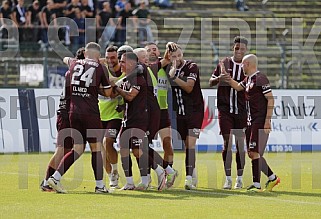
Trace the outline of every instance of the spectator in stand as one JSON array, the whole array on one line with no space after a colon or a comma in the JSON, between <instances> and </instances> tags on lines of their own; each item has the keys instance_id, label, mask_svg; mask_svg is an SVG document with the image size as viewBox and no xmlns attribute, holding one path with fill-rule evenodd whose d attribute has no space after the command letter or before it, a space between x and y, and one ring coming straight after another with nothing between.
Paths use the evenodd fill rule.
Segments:
<instances>
[{"instance_id":1,"label":"spectator in stand","mask_svg":"<svg viewBox=\"0 0 321 219\"><path fill-rule=\"evenodd\" d=\"M39 1L37 0L35 0L32 4L28 6L26 15L27 21L28 33L26 37L28 42L30 41L37 42L39 39L39 32L40 16L40 12Z\"/></svg>"},{"instance_id":2,"label":"spectator in stand","mask_svg":"<svg viewBox=\"0 0 321 219\"><path fill-rule=\"evenodd\" d=\"M41 17L40 15L41 21L41 26L42 28L41 33L42 31L41 38L42 42L46 44L47 42L48 44L48 34L47 36L48 31L48 27L51 21L55 22L54 23L54 26L57 26L55 18L56 18L56 15L54 11L54 4L53 0L47 0L47 5L43 8L42 9L40 13L41 13Z\"/></svg>"},{"instance_id":3,"label":"spectator in stand","mask_svg":"<svg viewBox=\"0 0 321 219\"><path fill-rule=\"evenodd\" d=\"M173 4L169 1L171 0L155 0L154 3L155 5L160 7L161 8L173 8Z\"/></svg>"},{"instance_id":4,"label":"spectator in stand","mask_svg":"<svg viewBox=\"0 0 321 219\"><path fill-rule=\"evenodd\" d=\"M67 0L53 0L54 4L53 8L57 18L60 17L64 17L64 13L63 12L65 8L67 5Z\"/></svg>"},{"instance_id":5,"label":"spectator in stand","mask_svg":"<svg viewBox=\"0 0 321 219\"><path fill-rule=\"evenodd\" d=\"M134 2L135 6L139 6L142 1L144 1L145 2L145 6L149 6L149 1L147 0L134 0Z\"/></svg>"},{"instance_id":6,"label":"spectator in stand","mask_svg":"<svg viewBox=\"0 0 321 219\"><path fill-rule=\"evenodd\" d=\"M71 2L69 3L64 11L65 16L67 16L69 18L74 19L76 17L75 14L76 9L80 9L80 5L81 7L79 0L71 0Z\"/></svg>"},{"instance_id":7,"label":"spectator in stand","mask_svg":"<svg viewBox=\"0 0 321 219\"><path fill-rule=\"evenodd\" d=\"M76 50L80 47L83 47L85 44L85 19L84 14L79 10L81 9L77 8L75 10L75 16L74 20L76 23L78 28L79 36L72 36L72 51L78 51Z\"/></svg>"},{"instance_id":8,"label":"spectator in stand","mask_svg":"<svg viewBox=\"0 0 321 219\"><path fill-rule=\"evenodd\" d=\"M2 5L0 9L0 26L1 32L0 30L1 38L8 38L8 30L6 29L8 24L10 23L4 19L10 19L11 17L11 13L10 2L7 0L6 0L2 2Z\"/></svg>"},{"instance_id":9,"label":"spectator in stand","mask_svg":"<svg viewBox=\"0 0 321 219\"><path fill-rule=\"evenodd\" d=\"M81 11L83 14L84 18L93 18L94 14L94 12L93 8L91 8L88 4L88 0L81 0Z\"/></svg>"},{"instance_id":10,"label":"spectator in stand","mask_svg":"<svg viewBox=\"0 0 321 219\"><path fill-rule=\"evenodd\" d=\"M64 17L64 10L67 5L67 0L53 0L54 2L54 4L53 9L55 14L57 18L62 17ZM60 28L58 31L59 38L60 40L65 42L65 45L70 45L69 28L70 27L66 27L64 28Z\"/></svg>"},{"instance_id":11,"label":"spectator in stand","mask_svg":"<svg viewBox=\"0 0 321 219\"><path fill-rule=\"evenodd\" d=\"M99 34L98 38L100 38L99 40L99 44L102 48L106 48L111 41L113 41L114 37L115 29L116 29L116 25L113 19L114 17L114 15L109 2L104 2L103 5L103 9L96 17L97 27Z\"/></svg>"},{"instance_id":12,"label":"spectator in stand","mask_svg":"<svg viewBox=\"0 0 321 219\"><path fill-rule=\"evenodd\" d=\"M145 0L141 0L139 8L138 8L133 11L133 15L139 20L137 20L138 26L139 42L141 46L145 46L147 42L154 42L154 41L151 29L149 24L151 20L151 16L149 11L146 7L146 5Z\"/></svg>"},{"instance_id":13,"label":"spectator in stand","mask_svg":"<svg viewBox=\"0 0 321 219\"><path fill-rule=\"evenodd\" d=\"M127 23L126 19L129 18L133 17L132 8L131 9L131 4L130 2L126 2L125 7L122 11L121 10L118 17L117 28L118 31L117 36L118 37L117 40L119 45L121 45L125 44L126 38L126 27ZM134 21L134 29L137 29L136 24Z\"/></svg>"},{"instance_id":14,"label":"spectator in stand","mask_svg":"<svg viewBox=\"0 0 321 219\"><path fill-rule=\"evenodd\" d=\"M13 10L12 14L11 15L12 19L17 25L19 29L19 39L20 41L24 41L25 32L26 20L26 8L22 5L24 5L24 0L18 0L18 4L16 6Z\"/></svg>"},{"instance_id":15,"label":"spectator in stand","mask_svg":"<svg viewBox=\"0 0 321 219\"><path fill-rule=\"evenodd\" d=\"M125 3L126 5L127 0L117 0L117 1L114 7L115 7L116 15L118 16L121 10L122 11L125 7Z\"/></svg>"},{"instance_id":16,"label":"spectator in stand","mask_svg":"<svg viewBox=\"0 0 321 219\"><path fill-rule=\"evenodd\" d=\"M242 11L248 11L249 9L250 8L246 5L244 0L235 0L236 4L236 6L237 10Z\"/></svg>"}]
</instances>

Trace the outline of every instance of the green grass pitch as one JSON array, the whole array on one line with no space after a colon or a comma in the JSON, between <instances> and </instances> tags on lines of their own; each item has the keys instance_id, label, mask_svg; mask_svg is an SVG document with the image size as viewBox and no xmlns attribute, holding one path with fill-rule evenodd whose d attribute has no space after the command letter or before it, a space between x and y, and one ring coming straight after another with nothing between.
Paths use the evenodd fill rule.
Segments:
<instances>
[{"instance_id":1,"label":"green grass pitch","mask_svg":"<svg viewBox=\"0 0 321 219\"><path fill-rule=\"evenodd\" d=\"M67 194L46 193L39 190L39 185L44 175L51 154L47 153L40 154L14 154L0 155L0 218L258 218L321 218L321 153L271 153L264 155L272 168L281 179L281 183L275 188L274 192L254 193L247 193L245 189L228 191L221 189L224 181L223 166L220 153L197 153L197 165L199 182L198 189L194 191L187 191L183 189L185 175L184 160L184 153L175 153L174 168L180 172L173 189L159 192L154 189L146 191L123 191L117 190L111 194L102 195L93 193L95 185L90 160L90 153L85 153L75 164L64 177L62 183L69 193ZM247 157L244 178L245 187L251 183L251 163ZM135 182L139 183L139 176L136 162L133 158L133 165ZM119 168L121 175L120 185L124 184L125 179L119 163ZM233 182L235 178L235 162L233 157ZM267 179L263 174L261 184L264 184ZM156 186L156 176L153 175L153 185Z\"/></svg>"}]
</instances>

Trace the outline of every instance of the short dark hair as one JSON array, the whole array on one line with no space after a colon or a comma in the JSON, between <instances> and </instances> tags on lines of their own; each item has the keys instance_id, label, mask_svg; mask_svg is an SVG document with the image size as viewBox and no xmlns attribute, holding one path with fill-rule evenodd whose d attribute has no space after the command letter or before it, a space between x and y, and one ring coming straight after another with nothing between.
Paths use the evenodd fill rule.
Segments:
<instances>
[{"instance_id":1,"label":"short dark hair","mask_svg":"<svg viewBox=\"0 0 321 219\"><path fill-rule=\"evenodd\" d=\"M75 54L75 58L78 59L85 59L84 52L85 52L85 48L83 47L82 47L78 49Z\"/></svg>"},{"instance_id":2,"label":"short dark hair","mask_svg":"<svg viewBox=\"0 0 321 219\"><path fill-rule=\"evenodd\" d=\"M132 52L126 52L122 54L124 55L123 56L127 57L125 58L131 60L138 62L138 58L136 54Z\"/></svg>"},{"instance_id":3,"label":"short dark hair","mask_svg":"<svg viewBox=\"0 0 321 219\"><path fill-rule=\"evenodd\" d=\"M145 44L145 47L148 46L152 45L159 46L154 42L149 42Z\"/></svg>"},{"instance_id":4,"label":"short dark hair","mask_svg":"<svg viewBox=\"0 0 321 219\"><path fill-rule=\"evenodd\" d=\"M108 46L106 49L106 52L117 52L118 48L117 46L111 45L112 46Z\"/></svg>"},{"instance_id":5,"label":"short dark hair","mask_svg":"<svg viewBox=\"0 0 321 219\"><path fill-rule=\"evenodd\" d=\"M238 43L242 43L246 45L247 46L248 45L248 41L247 38L246 38L242 36L236 36L234 39L234 44Z\"/></svg>"}]
</instances>

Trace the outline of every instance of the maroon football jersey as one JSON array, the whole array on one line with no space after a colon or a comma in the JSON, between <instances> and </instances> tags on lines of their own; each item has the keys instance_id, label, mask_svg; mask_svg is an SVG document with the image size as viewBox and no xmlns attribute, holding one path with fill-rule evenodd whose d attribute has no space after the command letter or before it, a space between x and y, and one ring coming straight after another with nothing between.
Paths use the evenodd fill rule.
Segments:
<instances>
[{"instance_id":1,"label":"maroon football jersey","mask_svg":"<svg viewBox=\"0 0 321 219\"><path fill-rule=\"evenodd\" d=\"M59 105L57 112L59 114L61 114L68 115L69 111L70 99L70 86L66 84L71 84L69 83L68 82L68 78L70 74L70 73L69 69L65 74L65 79L64 83L63 90L60 96Z\"/></svg>"},{"instance_id":2,"label":"maroon football jersey","mask_svg":"<svg viewBox=\"0 0 321 219\"><path fill-rule=\"evenodd\" d=\"M126 107L124 115L124 118L123 127L135 128L139 128L142 127L146 128L148 123L148 116L147 93L147 86L145 78L141 75L137 75L137 77L133 78L130 79L122 84L121 87L123 90L130 91L130 89L135 89L139 91L138 95L131 101L127 101L125 98Z\"/></svg>"},{"instance_id":3,"label":"maroon football jersey","mask_svg":"<svg viewBox=\"0 0 321 219\"><path fill-rule=\"evenodd\" d=\"M244 90L239 92L234 89L227 83L219 83L217 90L217 106L219 111L229 112L235 114L239 114L246 113ZM238 82L244 81L245 76L243 70L240 63L235 62L232 57L227 57L222 60L225 66L226 72L230 74L231 78ZM218 77L221 73L221 68L219 63L213 72L212 77L214 78Z\"/></svg>"},{"instance_id":4,"label":"maroon football jersey","mask_svg":"<svg viewBox=\"0 0 321 219\"><path fill-rule=\"evenodd\" d=\"M69 70L70 71L70 75L69 79L71 96L70 105L70 113L77 114L87 114L91 115L95 114L99 115L98 100L98 92L100 85L104 88L109 88L108 74L103 68L101 64L94 60L90 59L85 59L83 60L78 60L72 64Z\"/></svg>"},{"instance_id":5,"label":"maroon football jersey","mask_svg":"<svg viewBox=\"0 0 321 219\"><path fill-rule=\"evenodd\" d=\"M171 80L173 100L173 106L175 111L180 115L191 115L195 112L204 112L204 107L203 96L201 90L200 84L199 69L195 62L185 60L182 67L176 70L176 76L180 79L186 81L190 79L194 80L195 82L193 89L191 93L187 93L172 80ZM167 68L167 73L170 68Z\"/></svg>"},{"instance_id":6,"label":"maroon football jersey","mask_svg":"<svg viewBox=\"0 0 321 219\"><path fill-rule=\"evenodd\" d=\"M267 110L267 100L264 95L272 91L271 90L271 89L269 81L267 77L263 74L258 71L252 75L245 78L240 84L245 90L245 95L247 107L248 117L248 121L250 124L253 123L264 123L265 121L266 114Z\"/></svg>"}]
</instances>

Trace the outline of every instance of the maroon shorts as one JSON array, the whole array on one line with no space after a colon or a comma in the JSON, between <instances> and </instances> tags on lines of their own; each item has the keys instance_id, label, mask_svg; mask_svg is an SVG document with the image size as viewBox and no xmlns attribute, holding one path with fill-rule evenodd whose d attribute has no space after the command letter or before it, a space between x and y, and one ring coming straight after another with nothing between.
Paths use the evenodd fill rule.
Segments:
<instances>
[{"instance_id":1,"label":"maroon shorts","mask_svg":"<svg viewBox=\"0 0 321 219\"><path fill-rule=\"evenodd\" d=\"M160 121L160 117L161 115L159 107L157 107L149 109L149 116L148 133L148 139L151 144L152 140L157 136L155 136L159 130Z\"/></svg>"},{"instance_id":2,"label":"maroon shorts","mask_svg":"<svg viewBox=\"0 0 321 219\"><path fill-rule=\"evenodd\" d=\"M119 144L121 149L126 149L138 147L141 148L145 145L148 146L147 142L147 136L146 134L147 128L136 128L122 127L120 131Z\"/></svg>"},{"instance_id":3,"label":"maroon shorts","mask_svg":"<svg viewBox=\"0 0 321 219\"><path fill-rule=\"evenodd\" d=\"M104 137L111 138L112 138L116 139L120 130L122 123L122 119L111 119L113 120L106 121L102 121L102 124L104 132Z\"/></svg>"},{"instance_id":4,"label":"maroon shorts","mask_svg":"<svg viewBox=\"0 0 321 219\"><path fill-rule=\"evenodd\" d=\"M167 128L171 126L171 122L169 116L168 109L162 109L161 112L160 119L160 123L159 130L164 129L162 128Z\"/></svg>"},{"instance_id":5,"label":"maroon shorts","mask_svg":"<svg viewBox=\"0 0 321 219\"><path fill-rule=\"evenodd\" d=\"M70 120L70 124L72 128L72 130L71 134L75 144L85 144L87 140L89 143L93 143L100 142L102 138L103 134L102 126L101 121L99 115L95 115L75 114L70 114L69 118Z\"/></svg>"},{"instance_id":6,"label":"maroon shorts","mask_svg":"<svg viewBox=\"0 0 321 219\"><path fill-rule=\"evenodd\" d=\"M72 149L73 147L73 141L71 137L71 129L69 120L68 116L63 116L60 114L58 114L57 117L56 125L57 131L57 147L63 147L67 149Z\"/></svg>"},{"instance_id":7,"label":"maroon shorts","mask_svg":"<svg viewBox=\"0 0 321 219\"><path fill-rule=\"evenodd\" d=\"M204 116L204 113L202 112L195 112L191 115L181 116L182 115L177 115L177 132L179 133L182 140L186 140L186 137L189 136L199 138L200 133Z\"/></svg>"},{"instance_id":8,"label":"maroon shorts","mask_svg":"<svg viewBox=\"0 0 321 219\"><path fill-rule=\"evenodd\" d=\"M265 150L267 143L267 142L269 135L264 132L264 124L262 123L253 123L252 125L247 127L246 132L246 140L248 151L260 153L259 154L262 156Z\"/></svg>"},{"instance_id":9,"label":"maroon shorts","mask_svg":"<svg viewBox=\"0 0 321 219\"><path fill-rule=\"evenodd\" d=\"M232 134L244 136L244 129L246 128L247 124L247 115L245 114L235 114L223 111L219 111L218 118L219 118L220 134L224 135L229 134L230 134L232 130Z\"/></svg>"}]
</instances>

